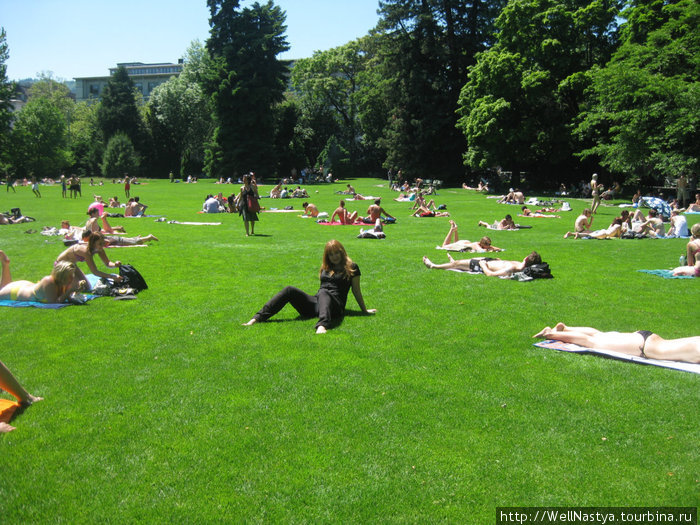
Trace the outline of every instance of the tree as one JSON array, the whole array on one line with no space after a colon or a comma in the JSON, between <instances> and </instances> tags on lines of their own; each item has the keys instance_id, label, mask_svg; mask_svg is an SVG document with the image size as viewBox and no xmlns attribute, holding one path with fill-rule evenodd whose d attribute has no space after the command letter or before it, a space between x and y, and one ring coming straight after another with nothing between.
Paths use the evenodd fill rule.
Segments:
<instances>
[{"instance_id":1,"label":"tree","mask_svg":"<svg viewBox=\"0 0 700 525\"><path fill-rule=\"evenodd\" d=\"M16 89L14 83L10 82L7 77L7 67L6 62L9 57L9 48L6 42L6 33L4 28L0 27L0 169L5 169L9 160L10 146L9 148L10 130L10 126L12 119L12 107L10 101L13 97Z\"/></svg>"},{"instance_id":2,"label":"tree","mask_svg":"<svg viewBox=\"0 0 700 525\"><path fill-rule=\"evenodd\" d=\"M211 176L219 176L255 170L263 176L272 176L276 164L275 153L272 148L274 141L274 105L282 101L285 88L286 64L277 59L277 55L287 50L288 46L284 34L286 30L284 12L270 1L262 5L257 2L250 7L240 9L238 0L207 0L211 15L210 22L211 29L207 47L212 59L204 76L203 83L206 93L212 97L217 126L207 150L207 170Z\"/></svg>"},{"instance_id":3,"label":"tree","mask_svg":"<svg viewBox=\"0 0 700 525\"><path fill-rule=\"evenodd\" d=\"M98 122L106 143L118 132L124 132L138 151L142 141L142 125L134 93L134 84L123 66L119 66L104 88L98 114Z\"/></svg>"},{"instance_id":4,"label":"tree","mask_svg":"<svg viewBox=\"0 0 700 525\"><path fill-rule=\"evenodd\" d=\"M294 65L291 76L293 88L303 101L303 107L325 110L331 114L335 122L329 133L318 138L326 142L334 135L340 136L342 145L346 148L349 154L349 175L354 176L360 153L361 124L359 119L358 102L359 78L365 67L365 56L361 40L356 40L342 46L325 51L318 51L310 58L298 60Z\"/></svg>"},{"instance_id":5,"label":"tree","mask_svg":"<svg viewBox=\"0 0 700 525\"><path fill-rule=\"evenodd\" d=\"M13 163L19 176L26 176L32 173L39 178L58 175L63 168L70 164L70 157L66 144L66 134L67 124L64 114L48 98L31 98L17 115L12 133L12 145Z\"/></svg>"},{"instance_id":6,"label":"tree","mask_svg":"<svg viewBox=\"0 0 700 525\"><path fill-rule=\"evenodd\" d=\"M104 144L98 124L98 113L100 104L86 101L75 103L68 129L69 147L73 161L70 169L81 176L88 176L101 172L101 167L104 151Z\"/></svg>"},{"instance_id":7,"label":"tree","mask_svg":"<svg viewBox=\"0 0 700 525\"><path fill-rule=\"evenodd\" d=\"M31 85L29 92L29 99L42 97L50 100L54 106L61 110L69 122L76 104L71 97L70 89L63 83L56 80L48 74L42 74L39 80Z\"/></svg>"},{"instance_id":8,"label":"tree","mask_svg":"<svg viewBox=\"0 0 700 525\"><path fill-rule=\"evenodd\" d=\"M101 168L104 177L113 178L121 177L125 174L133 174L139 164L139 159L129 138L125 133L117 132L112 137L107 144L105 151Z\"/></svg>"},{"instance_id":9,"label":"tree","mask_svg":"<svg viewBox=\"0 0 700 525\"><path fill-rule=\"evenodd\" d=\"M623 43L607 65L593 71L589 105L583 113L576 131L593 144L581 151L581 156L597 158L610 170L625 175L628 182L663 183L663 178L698 173L700 153L700 43L697 26L700 15L700 5L694 0L681 0L674 2L639 2L624 13L628 21L622 27Z\"/></svg>"},{"instance_id":10,"label":"tree","mask_svg":"<svg viewBox=\"0 0 700 525\"><path fill-rule=\"evenodd\" d=\"M431 176L442 179L454 179L462 177L461 155L466 146L464 137L456 128L457 117L455 111L460 90L467 79L467 67L474 62L476 53L486 48L493 39L493 21L501 4L500 0L467 2L454 0L388 0L379 2L381 18L378 28L380 43L377 51L375 77L384 79L381 84L384 89L382 98L388 109L382 136L378 143L386 152L385 166L401 167L405 174L416 176Z\"/></svg>"},{"instance_id":11,"label":"tree","mask_svg":"<svg viewBox=\"0 0 700 525\"><path fill-rule=\"evenodd\" d=\"M596 0L511 0L496 19L498 31L496 44L478 57L477 63L470 69L468 81L462 89L458 106L460 118L458 125L467 139L468 147L464 156L465 165L473 168L502 167L513 172L514 184L518 184L519 172L525 170L535 172L531 178L535 183L547 181L556 182L553 177L562 173L577 177L576 168L580 167L574 156L576 145L571 132L571 122L579 113L589 81L587 73L590 68L607 61L616 43L616 17L619 11L619 3Z\"/></svg>"},{"instance_id":12,"label":"tree","mask_svg":"<svg viewBox=\"0 0 700 525\"><path fill-rule=\"evenodd\" d=\"M188 51L188 56L181 74L156 87L151 94L147 106L148 110L147 119L154 147L151 153L156 167L164 176L171 171L185 177L181 169L186 168L197 173L201 172L204 160L204 145L210 136L212 125L212 111L210 101L204 94L198 80L199 71L206 52L200 43L194 42Z\"/></svg>"}]
</instances>

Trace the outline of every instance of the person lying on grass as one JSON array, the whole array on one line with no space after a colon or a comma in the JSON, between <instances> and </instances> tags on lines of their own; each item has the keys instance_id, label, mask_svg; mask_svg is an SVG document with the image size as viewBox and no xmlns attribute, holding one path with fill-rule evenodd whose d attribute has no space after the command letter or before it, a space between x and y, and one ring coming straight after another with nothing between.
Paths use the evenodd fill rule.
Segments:
<instances>
[{"instance_id":1,"label":"person lying on grass","mask_svg":"<svg viewBox=\"0 0 700 525\"><path fill-rule=\"evenodd\" d=\"M36 283L25 280L12 281L10 266L10 260L4 252L0 249L0 262L2 266L2 276L0 282L0 300L23 301L53 304L66 302L72 292L88 288L85 279L74 284L75 276L78 270L73 262L62 262L55 264L50 275L44 277Z\"/></svg>"},{"instance_id":2,"label":"person lying on grass","mask_svg":"<svg viewBox=\"0 0 700 525\"><path fill-rule=\"evenodd\" d=\"M546 327L532 337L548 339L577 344L586 348L615 351L634 356L664 360L682 361L692 363L700 363L700 336L666 340L650 331L642 330L633 333L613 332L602 332L592 327L570 327L560 322L554 328Z\"/></svg>"},{"instance_id":3,"label":"person lying on grass","mask_svg":"<svg viewBox=\"0 0 700 525\"><path fill-rule=\"evenodd\" d=\"M127 237L114 234L105 230L104 236L105 238L106 247L143 245L151 241L160 241L157 237L152 234L145 236ZM80 234L81 240L87 243L91 232L100 233L99 225L95 224L92 227L93 229L88 228L86 223L86 228Z\"/></svg>"},{"instance_id":4,"label":"person lying on grass","mask_svg":"<svg viewBox=\"0 0 700 525\"><path fill-rule=\"evenodd\" d=\"M467 240L459 240L458 228L454 220L450 220L450 228L447 235L442 244L441 248L450 251L467 251L480 253L502 251L502 249L494 246L492 246L490 237L485 236L478 242L471 242Z\"/></svg>"},{"instance_id":5,"label":"person lying on grass","mask_svg":"<svg viewBox=\"0 0 700 525\"><path fill-rule=\"evenodd\" d=\"M367 308L364 301L360 286L360 278L361 274L358 266L348 256L342 244L336 240L331 240L325 245L320 272L320 288L315 295L310 295L297 288L290 286L286 287L270 299L244 326L250 326L258 322L264 322L281 310L289 302L304 318L319 317L316 326L316 334L323 334L330 328L332 323L341 320L344 316L348 292L352 289L353 294L363 313L368 314L375 314L376 310Z\"/></svg>"},{"instance_id":6,"label":"person lying on grass","mask_svg":"<svg viewBox=\"0 0 700 525\"><path fill-rule=\"evenodd\" d=\"M477 226L482 226L488 228L496 230L513 230L518 228L514 222L511 215L507 214L501 221L497 221L492 224L490 224L484 221L479 221Z\"/></svg>"},{"instance_id":7,"label":"person lying on grass","mask_svg":"<svg viewBox=\"0 0 700 525\"><path fill-rule=\"evenodd\" d=\"M448 217L450 216L449 212L437 211L431 211L428 207L424 206L420 206L410 215L414 217L416 216L425 217Z\"/></svg>"},{"instance_id":8,"label":"person lying on grass","mask_svg":"<svg viewBox=\"0 0 700 525\"><path fill-rule=\"evenodd\" d=\"M27 407L36 402L44 400L42 397L33 396L21 385L2 361L0 361L0 388L14 396L20 404L20 406ZM16 429L7 423L0 422L0 433L6 433Z\"/></svg>"},{"instance_id":9,"label":"person lying on grass","mask_svg":"<svg viewBox=\"0 0 700 525\"><path fill-rule=\"evenodd\" d=\"M74 244L66 249L58 256L54 265L62 261L71 262L77 265L78 262L85 262L92 273L97 276L113 280L121 283L122 277L118 275L105 273L97 269L94 259L96 253L108 268L116 268L122 265L120 261L112 262L104 251L107 242L101 233L94 232L90 232L87 237L87 244ZM80 269L76 267L75 280L78 282L87 280L84 274Z\"/></svg>"},{"instance_id":10,"label":"person lying on grass","mask_svg":"<svg viewBox=\"0 0 700 525\"><path fill-rule=\"evenodd\" d=\"M522 271L527 267L537 264L541 264L542 260L538 252L532 251L526 258L521 261L510 261L485 257L457 260L453 259L449 252L447 255L450 262L443 264L433 264L427 257L423 257L423 262L430 269L457 270L482 273L488 276L503 277L510 277L513 273Z\"/></svg>"}]
</instances>

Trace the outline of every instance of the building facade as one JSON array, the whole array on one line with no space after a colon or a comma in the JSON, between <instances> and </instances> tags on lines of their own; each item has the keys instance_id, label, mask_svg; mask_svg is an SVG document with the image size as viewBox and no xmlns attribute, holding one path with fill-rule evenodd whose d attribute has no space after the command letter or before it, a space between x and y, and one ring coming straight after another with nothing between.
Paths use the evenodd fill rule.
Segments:
<instances>
[{"instance_id":1,"label":"building facade","mask_svg":"<svg viewBox=\"0 0 700 525\"><path fill-rule=\"evenodd\" d=\"M165 82L173 76L177 76L181 73L183 66L183 60L179 59L178 63L165 63L145 64L140 62L120 63L115 67L109 69L111 76L87 77L75 78L75 89L76 101L95 100L100 100L102 92L106 84L115 73L119 66L125 67L129 76L133 80L135 87L143 96L146 101L155 87Z\"/></svg>"}]
</instances>

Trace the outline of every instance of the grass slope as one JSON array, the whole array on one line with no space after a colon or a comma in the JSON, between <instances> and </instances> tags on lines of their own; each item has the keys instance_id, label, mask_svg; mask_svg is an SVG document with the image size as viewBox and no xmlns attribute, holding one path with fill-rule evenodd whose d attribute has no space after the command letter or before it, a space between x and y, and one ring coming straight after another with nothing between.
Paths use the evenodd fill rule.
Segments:
<instances>
[{"instance_id":1,"label":"grass slope","mask_svg":"<svg viewBox=\"0 0 700 525\"><path fill-rule=\"evenodd\" d=\"M409 218L408 203L396 203L382 180L363 179L352 182L360 193L385 197L382 205L400 219L386 228L387 240L356 240L359 227L327 227L296 215L264 213L255 230L261 235L246 239L238 215L218 215L221 226L186 226L154 222L153 218L111 219L132 234L154 234L161 239L147 248L107 251L111 258L134 264L142 272L150 287L134 301L96 300L85 306L54 311L2 308L1 358L32 393L46 397L15 420L17 431L0 436L0 515L3 523L286 521L285 522L494 522L497 505L696 506L700 487L700 376L589 356L570 355L531 347L531 335L560 320L605 330L653 330L666 338L698 335L697 280L666 280L637 272L641 268L674 268L686 240L592 241L561 239L585 203L571 199L574 210L561 219L522 219L531 231L488 232L506 258L520 259L536 248L551 265L555 280L525 283L426 269L420 257L446 262L445 253L435 249L448 231L448 218ZM288 283L314 293L323 245L337 237L362 269L362 287L368 308L378 308L377 316L361 316L351 296L348 317L325 336L314 336L313 321L299 319L289 306L271 322L244 329L244 323L273 293ZM0 227L0 247L12 258L13 277L36 280L47 273L64 246L56 239L22 232L61 221L82 222L92 189L104 195L123 194L122 186L86 187L83 199L61 199L59 187L41 187L42 199L35 198L29 188L0 192L0 208L18 207L38 220L33 224ZM212 221L212 215L197 215L206 193L232 189L203 182L195 185L150 181L132 189L152 212L182 221ZM445 204L459 225L461 237L476 240L487 232L476 224L520 209L497 204L483 195L447 188L435 200ZM320 210L333 211L340 185L309 187ZM607 227L618 208L601 207L595 226ZM369 202L348 202L348 209L364 213ZM262 201L264 206L291 204L300 209L300 201Z\"/></svg>"}]
</instances>

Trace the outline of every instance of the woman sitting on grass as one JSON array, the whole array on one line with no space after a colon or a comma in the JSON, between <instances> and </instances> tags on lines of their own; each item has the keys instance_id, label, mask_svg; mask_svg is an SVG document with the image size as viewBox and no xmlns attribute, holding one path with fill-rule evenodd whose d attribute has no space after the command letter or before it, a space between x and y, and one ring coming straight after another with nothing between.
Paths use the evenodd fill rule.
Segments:
<instances>
[{"instance_id":1,"label":"woman sitting on grass","mask_svg":"<svg viewBox=\"0 0 700 525\"><path fill-rule=\"evenodd\" d=\"M12 281L9 257L0 249L0 262L2 266L2 276L0 282L0 300L36 302L53 304L66 302L72 292L86 287L86 281L79 281L73 286L75 275L79 271L73 262L62 262L55 264L50 276L43 277L40 281L36 283L26 280Z\"/></svg>"},{"instance_id":2,"label":"woman sitting on grass","mask_svg":"<svg viewBox=\"0 0 700 525\"><path fill-rule=\"evenodd\" d=\"M17 380L6 366L0 360L0 388L14 396L22 407L27 407L36 402L44 400L43 398L31 395ZM16 428L4 422L0 422L0 433L10 432Z\"/></svg>"},{"instance_id":3,"label":"woman sitting on grass","mask_svg":"<svg viewBox=\"0 0 700 525\"><path fill-rule=\"evenodd\" d=\"M522 271L527 267L537 264L541 264L542 261L540 255L534 251L521 261L510 261L485 257L457 260L453 259L449 252L447 255L450 262L443 264L433 264L427 257L423 257L423 261L426 266L432 269L457 270L482 273L488 276L505 277L510 277L513 273Z\"/></svg>"},{"instance_id":4,"label":"woman sitting on grass","mask_svg":"<svg viewBox=\"0 0 700 525\"><path fill-rule=\"evenodd\" d=\"M501 221L497 221L492 224L488 224L487 222L483 221L478 221L478 226L482 226L488 228L496 230L514 230L518 228L514 222L511 215L507 214Z\"/></svg>"},{"instance_id":5,"label":"woman sitting on grass","mask_svg":"<svg viewBox=\"0 0 700 525\"><path fill-rule=\"evenodd\" d=\"M631 333L613 332L602 332L592 327L569 327L560 322L554 328L546 327L532 337L548 339L577 344L588 348L600 350L609 350L624 353L629 355L655 359L681 361L692 363L700 363L700 336L666 340L649 331L643 330Z\"/></svg>"},{"instance_id":6,"label":"woman sitting on grass","mask_svg":"<svg viewBox=\"0 0 700 525\"><path fill-rule=\"evenodd\" d=\"M79 262L85 262L92 273L97 276L113 280L121 283L122 277L118 275L105 273L98 270L95 264L94 257L96 253L108 268L116 268L123 264L119 261L112 262L104 251L107 242L101 233L93 232L87 236L87 244L75 244L69 247L58 256L54 265L62 261L70 262L76 264ZM87 281L86 277L80 269L76 267L75 281Z\"/></svg>"},{"instance_id":7,"label":"woman sitting on grass","mask_svg":"<svg viewBox=\"0 0 700 525\"><path fill-rule=\"evenodd\" d=\"M576 232L573 234L575 239L584 238L601 239L620 238L622 231L622 218L615 218L609 228L585 233Z\"/></svg>"},{"instance_id":8,"label":"woman sitting on grass","mask_svg":"<svg viewBox=\"0 0 700 525\"><path fill-rule=\"evenodd\" d=\"M343 320L348 293L351 288L353 294L363 313L374 314L376 309L366 309L360 286L360 278L361 274L359 268L348 256L342 244L336 240L331 240L325 245L320 272L320 288L316 294L312 296L295 287L287 286L267 302L244 326L250 326L258 322L264 322L281 310L288 302L304 317L319 317L316 326L316 334L323 334L328 330L333 322Z\"/></svg>"},{"instance_id":9,"label":"woman sitting on grass","mask_svg":"<svg viewBox=\"0 0 700 525\"><path fill-rule=\"evenodd\" d=\"M492 246L490 237L485 236L478 242L471 242L467 240L459 240L458 228L454 220L450 220L450 229L440 248L450 251L458 251L462 252L467 251L480 253L502 251L499 247Z\"/></svg>"}]
</instances>

